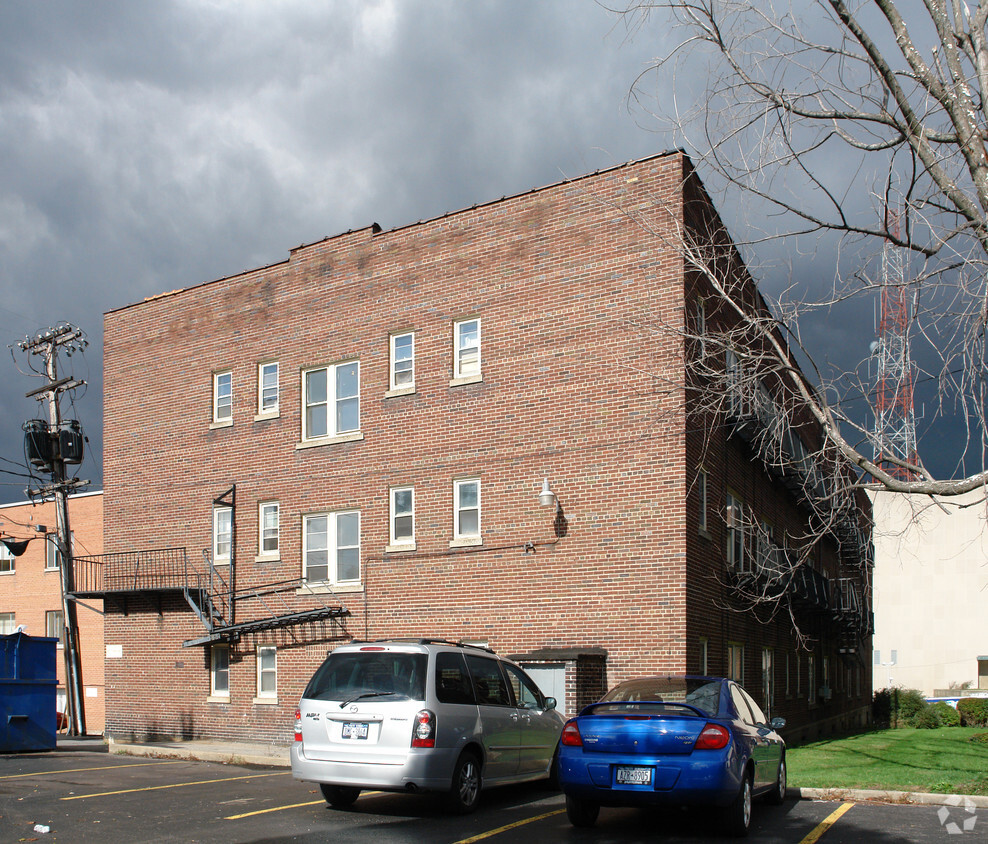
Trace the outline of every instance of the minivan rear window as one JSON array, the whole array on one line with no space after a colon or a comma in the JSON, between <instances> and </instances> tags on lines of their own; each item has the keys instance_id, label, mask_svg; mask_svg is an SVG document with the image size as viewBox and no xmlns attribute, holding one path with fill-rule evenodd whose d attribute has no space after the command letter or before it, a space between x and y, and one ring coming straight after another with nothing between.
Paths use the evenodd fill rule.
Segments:
<instances>
[{"instance_id":1,"label":"minivan rear window","mask_svg":"<svg viewBox=\"0 0 988 844\"><path fill-rule=\"evenodd\" d=\"M309 699L351 701L363 698L381 698L425 700L425 680L429 655L422 653L375 652L345 652L331 654L315 673L305 690L304 697Z\"/></svg>"}]
</instances>

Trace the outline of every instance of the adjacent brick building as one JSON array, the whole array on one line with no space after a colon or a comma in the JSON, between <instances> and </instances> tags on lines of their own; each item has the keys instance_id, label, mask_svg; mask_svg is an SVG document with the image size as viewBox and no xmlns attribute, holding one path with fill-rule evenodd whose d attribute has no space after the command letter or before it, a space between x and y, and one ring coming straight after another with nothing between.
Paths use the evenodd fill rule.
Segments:
<instances>
[{"instance_id":1,"label":"adjacent brick building","mask_svg":"<svg viewBox=\"0 0 988 844\"><path fill-rule=\"evenodd\" d=\"M16 557L0 543L0 634L14 633L20 628L30 635L63 638L63 615L60 574L61 559L57 549L55 504L49 501L0 504L0 535L18 540L31 539L23 553ZM97 735L103 732L105 706L103 621L101 600L95 599L78 608L79 646L87 733ZM101 491L70 496L67 502L74 554L93 555L103 552L103 496ZM65 710L65 670L63 645L59 643L56 662L58 683L57 697L59 712Z\"/></svg>"},{"instance_id":2,"label":"adjacent brick building","mask_svg":"<svg viewBox=\"0 0 988 844\"><path fill-rule=\"evenodd\" d=\"M82 593L106 596L108 735L121 741L167 735L289 742L298 695L328 648L351 638L431 636L481 642L521 660L570 713L621 679L647 672L733 672L772 713L788 717L796 735L860 722L869 702L870 668L841 633L825 594L808 598L813 652L799 651L789 623L732 610L728 565L750 541L726 523L731 493L784 528L808 523L798 498L730 427L715 427L712 441L688 420L686 395L689 345L677 331L651 332L645 323L684 327L701 293L678 248L681 226L716 216L684 155L670 153L389 231L375 225L295 248L284 262L124 306L105 316L105 556L84 562ZM848 565L833 542L813 577L824 587ZM539 503L544 479L556 501ZM869 634L857 625L858 646Z\"/></svg>"}]
</instances>

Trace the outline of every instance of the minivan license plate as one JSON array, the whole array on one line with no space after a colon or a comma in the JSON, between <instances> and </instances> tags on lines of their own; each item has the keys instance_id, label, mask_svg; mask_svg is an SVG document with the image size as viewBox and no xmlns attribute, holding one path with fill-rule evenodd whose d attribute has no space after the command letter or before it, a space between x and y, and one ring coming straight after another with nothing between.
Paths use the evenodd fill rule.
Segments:
<instances>
[{"instance_id":1,"label":"minivan license plate","mask_svg":"<svg viewBox=\"0 0 988 844\"><path fill-rule=\"evenodd\" d=\"M649 767L640 767L618 766L616 770L616 784L650 785L652 781L652 769Z\"/></svg>"},{"instance_id":2,"label":"minivan license plate","mask_svg":"<svg viewBox=\"0 0 988 844\"><path fill-rule=\"evenodd\" d=\"M356 722L344 722L342 726L342 738L347 739L368 739L368 724Z\"/></svg>"}]
</instances>

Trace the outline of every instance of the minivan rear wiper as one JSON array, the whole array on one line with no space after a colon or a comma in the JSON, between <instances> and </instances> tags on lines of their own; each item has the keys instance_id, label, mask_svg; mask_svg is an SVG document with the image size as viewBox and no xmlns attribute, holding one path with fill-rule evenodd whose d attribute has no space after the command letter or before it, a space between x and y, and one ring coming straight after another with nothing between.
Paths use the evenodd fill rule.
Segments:
<instances>
[{"instance_id":1,"label":"minivan rear wiper","mask_svg":"<svg viewBox=\"0 0 988 844\"><path fill-rule=\"evenodd\" d=\"M338 705L341 709L351 703L361 699L373 697L393 695L397 693L393 691L387 692L378 691L376 692L366 692L356 695L345 700Z\"/></svg>"}]
</instances>

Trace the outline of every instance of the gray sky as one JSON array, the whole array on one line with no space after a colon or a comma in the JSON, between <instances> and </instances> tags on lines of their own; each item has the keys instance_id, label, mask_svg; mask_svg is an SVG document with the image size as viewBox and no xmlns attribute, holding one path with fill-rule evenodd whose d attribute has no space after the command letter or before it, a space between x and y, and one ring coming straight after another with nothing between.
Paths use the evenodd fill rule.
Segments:
<instances>
[{"instance_id":1,"label":"gray sky","mask_svg":"<svg viewBox=\"0 0 988 844\"><path fill-rule=\"evenodd\" d=\"M285 259L295 245L375 222L390 228L666 150L674 141L645 127L627 108L627 90L651 57L663 51L664 28L657 21L628 41L623 24L592 0L353 0L88 0L6 0L0 13L0 342L16 347L1 366L0 469L16 471L23 458L21 422L45 414L23 394L39 384L19 372L29 363L16 342L62 320L82 327L92 344L84 357L72 357L72 372L90 385L67 414L80 418L91 445L80 475L101 483L102 313L152 294L188 286ZM0 472L0 501L20 500L27 480ZM727 224L734 227L736 209L720 206Z\"/></svg>"}]
</instances>

